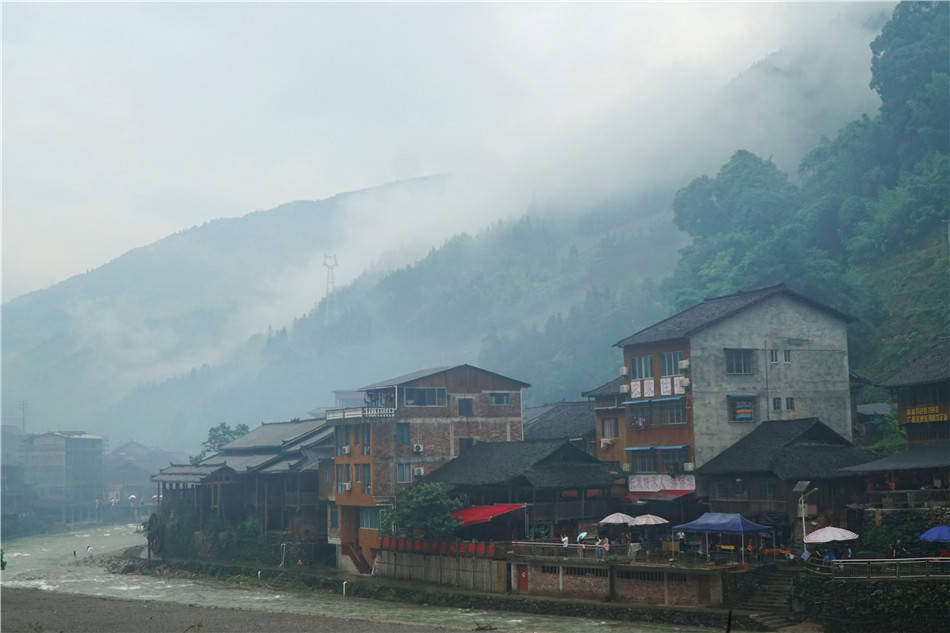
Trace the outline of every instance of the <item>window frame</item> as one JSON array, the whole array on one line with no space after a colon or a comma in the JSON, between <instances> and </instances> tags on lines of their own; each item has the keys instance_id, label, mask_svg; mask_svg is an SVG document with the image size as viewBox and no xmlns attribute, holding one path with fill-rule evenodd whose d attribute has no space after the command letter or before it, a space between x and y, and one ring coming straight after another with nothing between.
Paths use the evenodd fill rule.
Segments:
<instances>
[{"instance_id":1,"label":"window frame","mask_svg":"<svg viewBox=\"0 0 950 633\"><path fill-rule=\"evenodd\" d=\"M633 451L632 468L632 472L636 474L655 474L658 472L657 467L655 450L651 450Z\"/></svg>"},{"instance_id":2,"label":"window frame","mask_svg":"<svg viewBox=\"0 0 950 633\"><path fill-rule=\"evenodd\" d=\"M778 348L773 348L769 350L769 362L773 364L778 364Z\"/></svg>"},{"instance_id":3,"label":"window frame","mask_svg":"<svg viewBox=\"0 0 950 633\"><path fill-rule=\"evenodd\" d=\"M511 392L489 392L489 401L492 406L510 406L511 402ZM502 402L496 402L496 397L501 397Z\"/></svg>"},{"instance_id":4,"label":"window frame","mask_svg":"<svg viewBox=\"0 0 950 633\"><path fill-rule=\"evenodd\" d=\"M795 405L795 401L794 397L786 397L785 400L786 411L796 411Z\"/></svg>"},{"instance_id":5,"label":"window frame","mask_svg":"<svg viewBox=\"0 0 950 633\"><path fill-rule=\"evenodd\" d=\"M448 405L448 394L446 388L430 387L402 387L402 403L408 407L444 407ZM421 394L422 403L417 402ZM412 395L408 394L412 391Z\"/></svg>"},{"instance_id":6,"label":"window frame","mask_svg":"<svg viewBox=\"0 0 950 633\"><path fill-rule=\"evenodd\" d=\"M754 350L747 348L725 348L726 372L727 375L753 375L755 370L754 361Z\"/></svg>"},{"instance_id":7,"label":"window frame","mask_svg":"<svg viewBox=\"0 0 950 633\"><path fill-rule=\"evenodd\" d=\"M397 463L396 483L403 484L412 482L412 468L413 464L409 463ZM401 474L403 471L406 473L407 479L402 478Z\"/></svg>"},{"instance_id":8,"label":"window frame","mask_svg":"<svg viewBox=\"0 0 950 633\"><path fill-rule=\"evenodd\" d=\"M411 423L407 422L395 422L395 441L397 445L412 445L411 434Z\"/></svg>"},{"instance_id":9,"label":"window frame","mask_svg":"<svg viewBox=\"0 0 950 633\"><path fill-rule=\"evenodd\" d=\"M467 397L456 398L458 405L458 417L475 417L474 412L474 399ZM462 412L462 407L464 401L468 407L468 414Z\"/></svg>"},{"instance_id":10,"label":"window frame","mask_svg":"<svg viewBox=\"0 0 950 633\"><path fill-rule=\"evenodd\" d=\"M601 437L604 439L615 439L619 437L619 422L617 417L601 418ZM608 430L609 428L612 434L608 434Z\"/></svg>"},{"instance_id":11,"label":"window frame","mask_svg":"<svg viewBox=\"0 0 950 633\"><path fill-rule=\"evenodd\" d=\"M782 397L772 397L772 412L782 412Z\"/></svg>"},{"instance_id":12,"label":"window frame","mask_svg":"<svg viewBox=\"0 0 950 633\"><path fill-rule=\"evenodd\" d=\"M789 364L791 364L792 360L792 350L790 349L785 349L784 352L783 356L784 360L784 363Z\"/></svg>"},{"instance_id":13,"label":"window frame","mask_svg":"<svg viewBox=\"0 0 950 633\"><path fill-rule=\"evenodd\" d=\"M730 396L727 395L727 414L729 422L746 423L750 422L754 423L758 418L758 397ZM736 412L738 408L736 403L750 401L751 403L751 416L739 418Z\"/></svg>"},{"instance_id":14,"label":"window frame","mask_svg":"<svg viewBox=\"0 0 950 633\"><path fill-rule=\"evenodd\" d=\"M660 353L661 373L661 377L667 377L684 375L684 371L679 368L679 362L685 359L685 352L682 350L675 350Z\"/></svg>"},{"instance_id":15,"label":"window frame","mask_svg":"<svg viewBox=\"0 0 950 633\"><path fill-rule=\"evenodd\" d=\"M686 398L679 398L673 401L665 401L658 403L660 410L659 421L661 426L678 426L688 424L688 418L686 408ZM678 415L672 416L667 414L672 411L676 411ZM676 421L669 421L671 417L676 419Z\"/></svg>"},{"instance_id":16,"label":"window frame","mask_svg":"<svg viewBox=\"0 0 950 633\"><path fill-rule=\"evenodd\" d=\"M654 378L653 366L652 362L653 354L645 354L631 357L631 379L635 380L648 379Z\"/></svg>"}]
</instances>

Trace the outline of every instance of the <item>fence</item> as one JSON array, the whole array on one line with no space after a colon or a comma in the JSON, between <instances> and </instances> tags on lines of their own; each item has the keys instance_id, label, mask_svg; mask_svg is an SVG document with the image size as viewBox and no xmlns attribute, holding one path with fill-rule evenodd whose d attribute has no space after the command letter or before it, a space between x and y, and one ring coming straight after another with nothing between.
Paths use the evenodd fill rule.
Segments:
<instances>
[{"instance_id":1,"label":"fence","mask_svg":"<svg viewBox=\"0 0 950 633\"><path fill-rule=\"evenodd\" d=\"M496 551L496 545L491 542L487 543L475 541L442 541L396 537L379 537L377 549L392 551L425 554L435 554L459 556L474 556L492 558Z\"/></svg>"},{"instance_id":2,"label":"fence","mask_svg":"<svg viewBox=\"0 0 950 633\"><path fill-rule=\"evenodd\" d=\"M820 573L830 574L833 578L849 580L922 578L931 577L950 577L950 558L911 558L909 559L845 559L832 561L821 568L814 570Z\"/></svg>"}]
</instances>

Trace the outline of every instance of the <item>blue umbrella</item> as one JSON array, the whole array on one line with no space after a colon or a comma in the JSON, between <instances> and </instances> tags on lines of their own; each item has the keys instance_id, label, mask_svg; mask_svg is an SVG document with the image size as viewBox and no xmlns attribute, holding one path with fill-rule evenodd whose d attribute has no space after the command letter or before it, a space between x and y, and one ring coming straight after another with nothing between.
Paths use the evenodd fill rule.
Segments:
<instances>
[{"instance_id":1,"label":"blue umbrella","mask_svg":"<svg viewBox=\"0 0 950 633\"><path fill-rule=\"evenodd\" d=\"M950 526L943 525L934 527L928 530L920 536L920 541L935 542L950 542Z\"/></svg>"}]
</instances>

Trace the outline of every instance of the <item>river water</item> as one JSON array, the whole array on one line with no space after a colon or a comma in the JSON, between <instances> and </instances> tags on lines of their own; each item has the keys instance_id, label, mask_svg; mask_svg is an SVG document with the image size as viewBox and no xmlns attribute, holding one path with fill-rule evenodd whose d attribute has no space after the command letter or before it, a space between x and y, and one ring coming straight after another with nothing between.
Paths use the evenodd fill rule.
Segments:
<instances>
[{"instance_id":1,"label":"river water","mask_svg":"<svg viewBox=\"0 0 950 633\"><path fill-rule=\"evenodd\" d=\"M477 626L504 631L530 631L554 633L673 633L711 633L711 629L624 623L598 620L416 605L356 598L344 598L339 594L321 591L292 591L269 588L265 580L261 586L239 586L219 581L112 574L104 570L95 559L100 556L144 543L144 535L135 531L136 526L132 524L90 527L67 533L20 538L2 543L8 564L0 579L3 587L28 587L51 591L130 599L153 600L222 607L235 607L376 621L384 631L386 622L454 627L471 630Z\"/></svg>"}]
</instances>

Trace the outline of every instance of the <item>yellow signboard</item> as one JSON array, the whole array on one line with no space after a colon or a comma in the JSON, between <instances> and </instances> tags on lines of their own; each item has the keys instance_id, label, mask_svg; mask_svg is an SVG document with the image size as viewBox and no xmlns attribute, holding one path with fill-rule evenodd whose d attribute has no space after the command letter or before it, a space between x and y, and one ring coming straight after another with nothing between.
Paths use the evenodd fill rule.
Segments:
<instances>
[{"instance_id":1,"label":"yellow signboard","mask_svg":"<svg viewBox=\"0 0 950 633\"><path fill-rule=\"evenodd\" d=\"M908 408L905 413L905 424L935 422L944 422L950 420L947 411L942 411L942 407L938 405L928 405Z\"/></svg>"}]
</instances>

